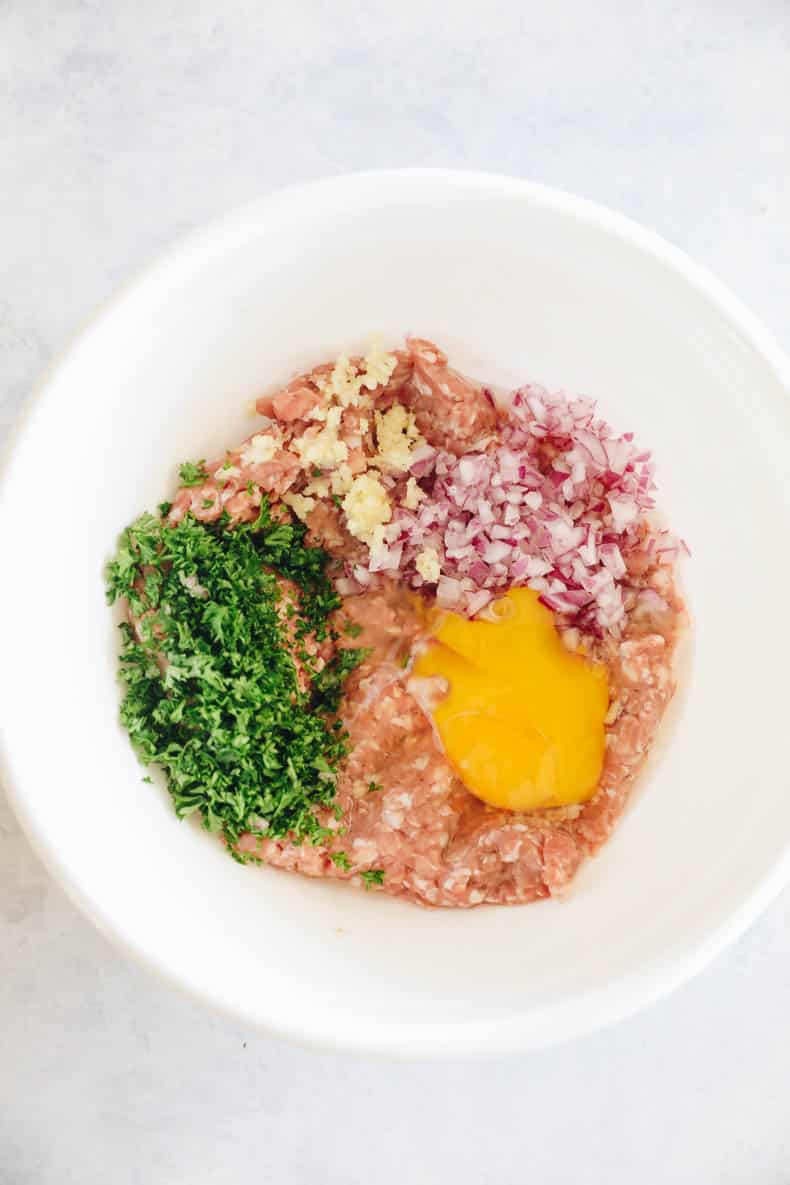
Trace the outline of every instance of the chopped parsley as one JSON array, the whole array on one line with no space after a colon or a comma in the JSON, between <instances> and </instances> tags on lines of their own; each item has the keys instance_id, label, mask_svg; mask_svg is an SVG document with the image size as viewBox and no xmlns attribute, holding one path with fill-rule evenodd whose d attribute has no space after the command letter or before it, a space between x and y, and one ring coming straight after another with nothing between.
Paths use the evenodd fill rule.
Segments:
<instances>
[{"instance_id":1,"label":"chopped parsley","mask_svg":"<svg viewBox=\"0 0 790 1185\"><path fill-rule=\"evenodd\" d=\"M368 783L368 792L370 793L379 792L383 790L383 785L373 780Z\"/></svg>"},{"instance_id":2,"label":"chopped parsley","mask_svg":"<svg viewBox=\"0 0 790 1185\"><path fill-rule=\"evenodd\" d=\"M345 852L339 851L341 852L330 853L330 858L335 865L343 871L349 871L353 865Z\"/></svg>"},{"instance_id":3,"label":"chopped parsley","mask_svg":"<svg viewBox=\"0 0 790 1185\"><path fill-rule=\"evenodd\" d=\"M384 881L384 869L371 869L373 870L364 871L359 874L365 885L366 889L370 889L375 885L382 885Z\"/></svg>"},{"instance_id":4,"label":"chopped parsley","mask_svg":"<svg viewBox=\"0 0 790 1185\"><path fill-rule=\"evenodd\" d=\"M339 650L332 662L327 664L322 671L315 675L313 682L315 704L327 712L332 713L337 710L345 679L370 653L370 649L360 648L346 648Z\"/></svg>"},{"instance_id":5,"label":"chopped parsley","mask_svg":"<svg viewBox=\"0 0 790 1185\"><path fill-rule=\"evenodd\" d=\"M182 486L191 487L201 485L209 476L205 469L205 460L202 459L196 463L190 462L186 462L180 466L179 473Z\"/></svg>"},{"instance_id":6,"label":"chopped parsley","mask_svg":"<svg viewBox=\"0 0 790 1185\"><path fill-rule=\"evenodd\" d=\"M337 767L349 748L347 737L335 715L345 678L364 658L364 650L339 649L320 672L306 645L308 638L335 640L329 618L341 603L326 574L327 554L305 544L303 524L274 522L265 499L255 522L229 527L226 514L217 523L205 524L187 514L176 526L145 513L124 531L106 573L108 601L126 600L133 624L124 622L120 672L125 691L120 716L143 763L163 768L177 815L198 814L207 829L222 835L235 859L248 860L236 846L243 832L321 844L339 833L323 827L315 812L321 807L340 813L334 800Z\"/></svg>"},{"instance_id":7,"label":"chopped parsley","mask_svg":"<svg viewBox=\"0 0 790 1185\"><path fill-rule=\"evenodd\" d=\"M348 619L344 627L344 631L346 635L352 638L358 637L363 631L363 625Z\"/></svg>"}]
</instances>

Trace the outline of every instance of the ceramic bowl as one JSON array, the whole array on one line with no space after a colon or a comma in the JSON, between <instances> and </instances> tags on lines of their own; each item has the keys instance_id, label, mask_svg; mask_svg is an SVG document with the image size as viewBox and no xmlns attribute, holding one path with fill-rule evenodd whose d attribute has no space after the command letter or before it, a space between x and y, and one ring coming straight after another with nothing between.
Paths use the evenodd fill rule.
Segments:
<instances>
[{"instance_id":1,"label":"ceramic bowl","mask_svg":"<svg viewBox=\"0 0 790 1185\"><path fill-rule=\"evenodd\" d=\"M309 1043L408 1056L502 1054L561 1040L631 1013L687 978L744 929L790 875L790 731L786 719L790 637L780 622L790 577L789 364L752 316L715 280L655 234L588 202L516 179L471 173L403 170L342 177L279 192L187 238L109 302L49 372L22 417L0 488L2 538L0 716L4 780L27 833L57 879L100 928L173 982L248 1022ZM692 549L683 577L694 621L692 653L678 706L612 840L578 875L566 900L515 907L433 912L385 896L233 863L215 840L190 822L178 823L162 786L148 786L118 722L117 638L104 598L102 568L123 525L171 493L179 461L218 453L251 430L248 406L257 393L301 367L365 343L373 332L394 345L409 331L438 341L463 371L507 384L530 380L594 396L604 417L655 451L662 509Z\"/></svg>"}]
</instances>

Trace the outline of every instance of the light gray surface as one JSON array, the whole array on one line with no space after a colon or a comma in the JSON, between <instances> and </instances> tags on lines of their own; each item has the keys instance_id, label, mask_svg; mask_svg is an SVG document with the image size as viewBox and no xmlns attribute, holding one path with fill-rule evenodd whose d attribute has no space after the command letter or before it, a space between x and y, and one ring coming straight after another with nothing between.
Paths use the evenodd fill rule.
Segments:
<instances>
[{"instance_id":1,"label":"light gray surface","mask_svg":"<svg viewBox=\"0 0 790 1185\"><path fill-rule=\"evenodd\" d=\"M289 181L364 167L411 164L477 167L526 175L605 202L653 226L717 271L790 347L790 96L790 6L781 0L537 2L359 2L145 0L5 0L0 11L0 429L4 433L32 381L98 301L170 239L214 214ZM574 1045L522 1059L479 1065L388 1065L290 1048L203 1011L124 959L79 916L41 868L4 803L0 805L0 1185L223 1185L247 1179L281 1185L565 1182L784 1183L790 1179L790 1026L790 894L785 894L743 940L700 978L646 1014ZM754 694L733 681L732 695Z\"/></svg>"}]
</instances>

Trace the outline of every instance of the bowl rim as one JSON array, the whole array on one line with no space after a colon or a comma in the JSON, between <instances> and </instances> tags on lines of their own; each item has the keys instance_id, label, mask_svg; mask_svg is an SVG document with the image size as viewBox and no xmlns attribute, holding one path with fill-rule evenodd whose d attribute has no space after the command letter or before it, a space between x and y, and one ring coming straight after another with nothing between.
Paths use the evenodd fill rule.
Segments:
<instances>
[{"instance_id":1,"label":"bowl rim","mask_svg":"<svg viewBox=\"0 0 790 1185\"><path fill-rule=\"evenodd\" d=\"M338 1018L331 1031L305 1016L291 1017L241 1009L163 966L137 941L131 939L95 898L85 892L64 861L54 840L35 820L27 805L23 775L12 755L13 741L0 719L0 779L16 817L38 857L69 898L103 935L164 981L235 1020L310 1047L396 1057L480 1057L519 1053L548 1046L590 1033L629 1016L665 996L705 968L728 945L738 939L790 881L790 835L781 854L767 867L744 900L696 946L669 947L646 972L633 971L581 998L566 998L540 1013L540 1025L527 1013L477 1021L422 1025ZM10 458L28 431L31 409L45 403L57 375L126 304L171 270L197 264L201 255L219 251L237 236L243 236L282 205L296 201L320 204L324 195L369 190L371 195L390 184L426 181L502 196L508 194L584 222L660 263L708 301L767 365L790 398L790 359L760 320L715 275L657 233L606 206L553 187L509 175L473 170L432 168L401 168L358 171L285 186L236 208L184 234L140 268L84 319L35 383L13 421L0 462L0 516L9 501Z\"/></svg>"}]
</instances>

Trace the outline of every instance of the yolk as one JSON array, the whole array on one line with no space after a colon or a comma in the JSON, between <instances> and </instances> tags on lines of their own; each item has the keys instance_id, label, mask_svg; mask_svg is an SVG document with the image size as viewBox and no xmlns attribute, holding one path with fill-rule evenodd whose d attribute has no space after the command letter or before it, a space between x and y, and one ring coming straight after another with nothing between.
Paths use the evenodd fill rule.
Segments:
<instances>
[{"instance_id":1,"label":"yolk","mask_svg":"<svg viewBox=\"0 0 790 1185\"><path fill-rule=\"evenodd\" d=\"M602 770L605 737L604 722L609 700L606 668L566 649L557 632L552 615L531 589L515 589L490 607L488 620L468 620L451 613L442 615L425 650L416 659L412 673L418 677L442 676L450 686L447 695L433 709L433 718L447 755L469 790L487 803L516 811L581 802L593 795Z\"/></svg>"}]
</instances>

